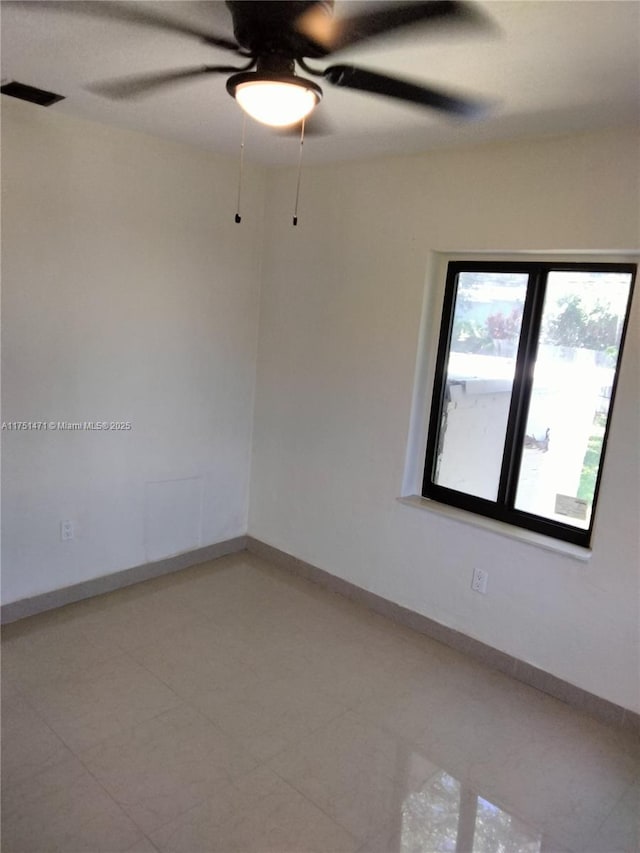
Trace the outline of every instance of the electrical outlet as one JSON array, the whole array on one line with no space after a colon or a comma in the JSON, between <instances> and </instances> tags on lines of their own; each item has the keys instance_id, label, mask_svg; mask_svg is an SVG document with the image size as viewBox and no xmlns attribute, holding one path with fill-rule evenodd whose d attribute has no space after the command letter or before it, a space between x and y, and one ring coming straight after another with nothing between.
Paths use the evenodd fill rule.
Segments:
<instances>
[{"instance_id":1,"label":"electrical outlet","mask_svg":"<svg viewBox=\"0 0 640 853\"><path fill-rule=\"evenodd\" d=\"M479 568L474 568L471 586L473 591L483 594L487 594L488 573L486 570Z\"/></svg>"},{"instance_id":2,"label":"electrical outlet","mask_svg":"<svg viewBox=\"0 0 640 853\"><path fill-rule=\"evenodd\" d=\"M74 539L74 526L72 520L64 520L60 522L60 537L62 541L66 541Z\"/></svg>"}]
</instances>

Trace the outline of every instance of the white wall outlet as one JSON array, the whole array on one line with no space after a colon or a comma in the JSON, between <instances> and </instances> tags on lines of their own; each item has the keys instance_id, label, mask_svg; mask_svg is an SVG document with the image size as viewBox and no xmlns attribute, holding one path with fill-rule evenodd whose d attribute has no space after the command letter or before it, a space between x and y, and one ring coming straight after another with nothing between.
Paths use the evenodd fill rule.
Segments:
<instances>
[{"instance_id":1,"label":"white wall outlet","mask_svg":"<svg viewBox=\"0 0 640 853\"><path fill-rule=\"evenodd\" d=\"M473 591L483 594L487 594L488 573L486 570L479 568L474 568L471 586Z\"/></svg>"},{"instance_id":2,"label":"white wall outlet","mask_svg":"<svg viewBox=\"0 0 640 853\"><path fill-rule=\"evenodd\" d=\"M66 541L74 539L74 526L72 520L64 520L60 522L60 535L61 541Z\"/></svg>"}]
</instances>

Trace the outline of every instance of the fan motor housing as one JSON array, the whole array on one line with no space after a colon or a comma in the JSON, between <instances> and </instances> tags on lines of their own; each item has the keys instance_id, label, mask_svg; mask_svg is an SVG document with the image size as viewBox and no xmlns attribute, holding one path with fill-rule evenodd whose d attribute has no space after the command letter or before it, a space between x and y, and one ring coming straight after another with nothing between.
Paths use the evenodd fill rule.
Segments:
<instances>
[{"instance_id":1,"label":"fan motor housing","mask_svg":"<svg viewBox=\"0 0 640 853\"><path fill-rule=\"evenodd\" d=\"M254 54L263 56L272 53L293 57L307 57L318 58L326 55L327 51L294 29L293 22L311 7L320 7L330 16L333 12L334 0L271 0L267 4L261 0L226 0L232 16L235 39L241 47Z\"/></svg>"}]
</instances>

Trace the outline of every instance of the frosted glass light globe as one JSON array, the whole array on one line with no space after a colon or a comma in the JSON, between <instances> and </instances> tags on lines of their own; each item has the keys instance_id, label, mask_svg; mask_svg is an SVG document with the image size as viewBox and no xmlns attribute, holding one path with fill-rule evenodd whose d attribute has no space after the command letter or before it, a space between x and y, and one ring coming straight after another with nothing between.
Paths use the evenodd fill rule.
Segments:
<instances>
[{"instance_id":1,"label":"frosted glass light globe","mask_svg":"<svg viewBox=\"0 0 640 853\"><path fill-rule=\"evenodd\" d=\"M283 127L295 124L307 117L319 102L322 93L319 87L310 81L292 75L290 80L282 79L270 79L264 75L254 74L243 74L242 79L235 82L233 78L229 81L228 89L246 113L261 123L276 127Z\"/></svg>"}]
</instances>

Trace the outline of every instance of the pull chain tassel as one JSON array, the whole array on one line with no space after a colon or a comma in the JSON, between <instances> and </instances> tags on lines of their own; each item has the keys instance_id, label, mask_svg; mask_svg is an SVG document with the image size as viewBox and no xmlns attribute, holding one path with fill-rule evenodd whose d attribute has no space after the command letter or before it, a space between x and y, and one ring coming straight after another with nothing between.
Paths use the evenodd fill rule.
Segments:
<instances>
[{"instance_id":1,"label":"pull chain tassel","mask_svg":"<svg viewBox=\"0 0 640 853\"><path fill-rule=\"evenodd\" d=\"M300 190L302 158L304 141L305 120L303 118L301 126L301 130L299 154L297 183L295 205L293 219L293 226L297 226L298 220L298 207Z\"/></svg>"},{"instance_id":2,"label":"pull chain tassel","mask_svg":"<svg viewBox=\"0 0 640 853\"><path fill-rule=\"evenodd\" d=\"M246 114L243 114L243 119L241 140L240 153L240 159L238 181L237 203L236 208L235 221L237 224L241 223L242 219L240 212L241 193L243 173L246 124Z\"/></svg>"}]
</instances>

